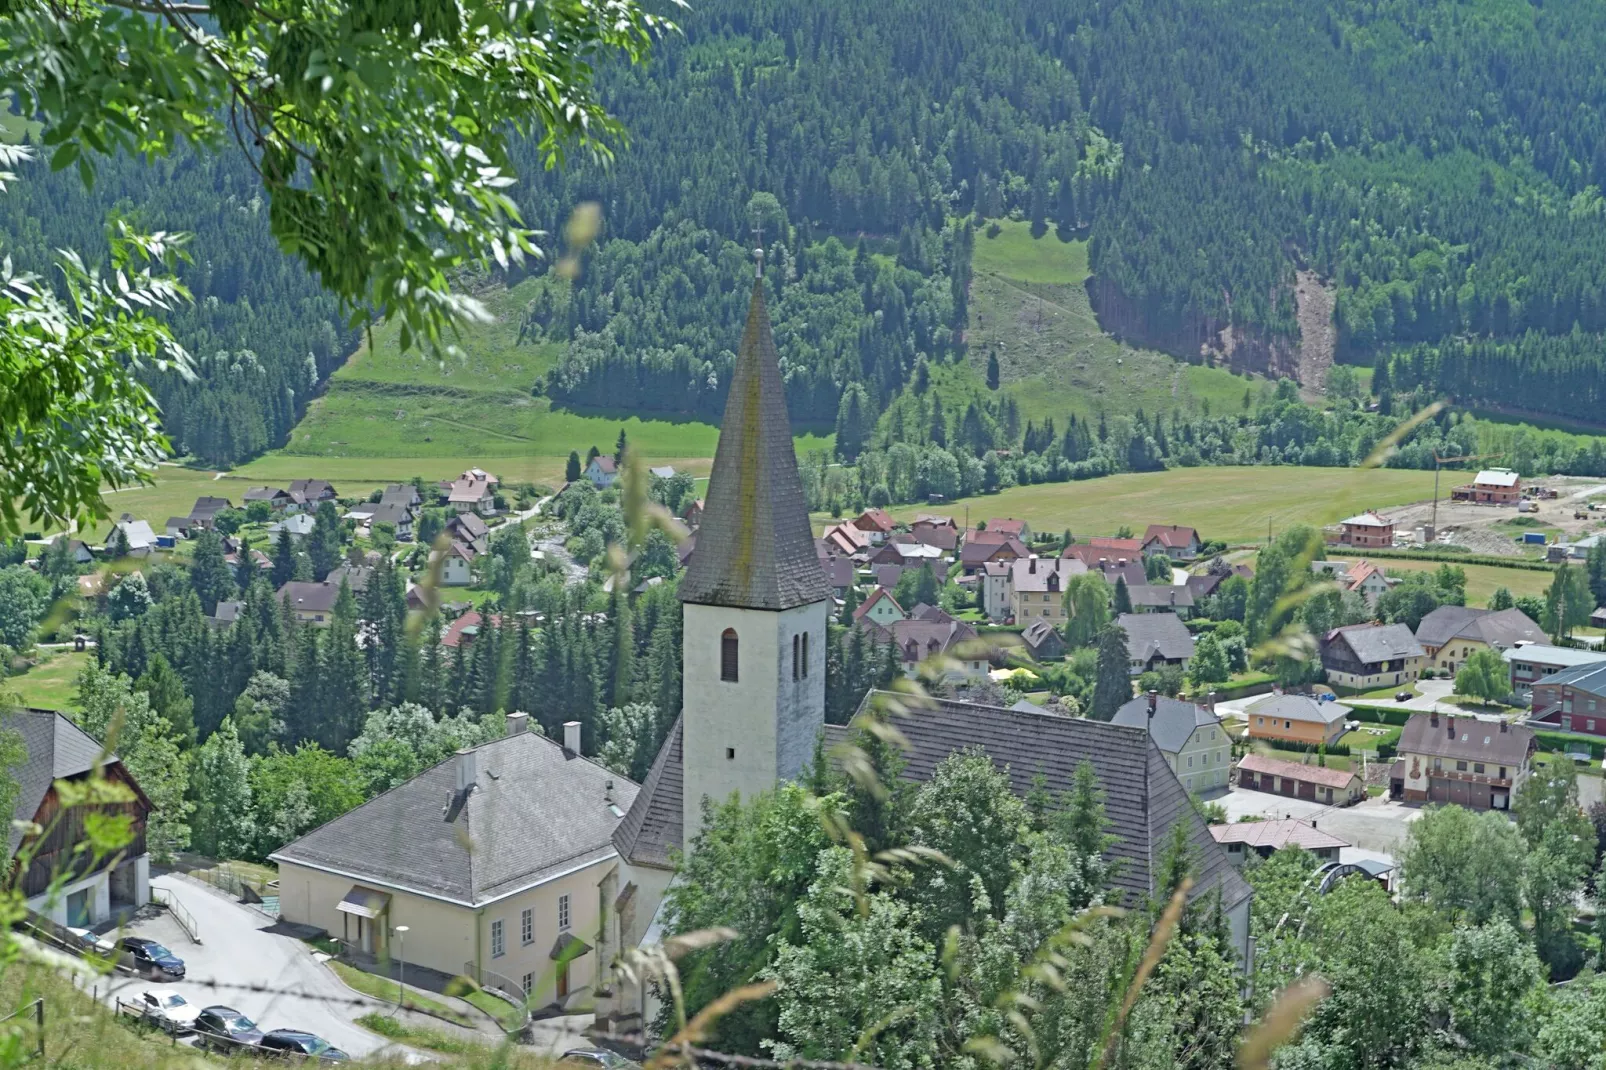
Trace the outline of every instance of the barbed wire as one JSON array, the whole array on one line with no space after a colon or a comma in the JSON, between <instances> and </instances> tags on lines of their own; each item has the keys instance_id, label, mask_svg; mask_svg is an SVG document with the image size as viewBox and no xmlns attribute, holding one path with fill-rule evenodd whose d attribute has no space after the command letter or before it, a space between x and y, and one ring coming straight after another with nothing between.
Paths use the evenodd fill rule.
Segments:
<instances>
[{"instance_id":1,"label":"barbed wire","mask_svg":"<svg viewBox=\"0 0 1606 1070\"><path fill-rule=\"evenodd\" d=\"M748 1068L752 1070L881 1070L872 1064L796 1058L778 1060L771 1058L741 1055L681 1044L665 1044L656 1051L666 1055L683 1055L731 1067ZM605 1030L590 1030L585 1035L599 1041L613 1041L639 1048L649 1048L656 1043L656 1039L640 1033L623 1034Z\"/></svg>"}]
</instances>

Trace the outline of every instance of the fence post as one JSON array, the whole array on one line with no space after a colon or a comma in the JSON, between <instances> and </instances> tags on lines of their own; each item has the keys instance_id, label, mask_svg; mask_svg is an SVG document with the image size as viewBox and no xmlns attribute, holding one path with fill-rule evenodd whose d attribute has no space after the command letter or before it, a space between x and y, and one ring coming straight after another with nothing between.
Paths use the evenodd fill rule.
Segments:
<instances>
[{"instance_id":1,"label":"fence post","mask_svg":"<svg viewBox=\"0 0 1606 1070\"><path fill-rule=\"evenodd\" d=\"M37 1042L37 1054L42 1060L45 1055L45 999L41 997L36 1000L36 1018L38 1035Z\"/></svg>"}]
</instances>

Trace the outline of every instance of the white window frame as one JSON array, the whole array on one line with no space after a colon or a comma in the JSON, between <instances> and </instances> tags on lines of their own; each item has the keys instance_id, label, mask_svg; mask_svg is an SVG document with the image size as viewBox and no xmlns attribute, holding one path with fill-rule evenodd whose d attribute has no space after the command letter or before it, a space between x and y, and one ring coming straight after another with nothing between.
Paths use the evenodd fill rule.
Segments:
<instances>
[{"instance_id":1,"label":"white window frame","mask_svg":"<svg viewBox=\"0 0 1606 1070\"><path fill-rule=\"evenodd\" d=\"M502 957L506 954L505 931L504 920L496 919L491 922L490 937L491 956L493 959Z\"/></svg>"},{"instance_id":2,"label":"white window frame","mask_svg":"<svg viewBox=\"0 0 1606 1070\"><path fill-rule=\"evenodd\" d=\"M534 942L533 908L526 907L521 912L521 945L528 946Z\"/></svg>"},{"instance_id":3,"label":"white window frame","mask_svg":"<svg viewBox=\"0 0 1606 1070\"><path fill-rule=\"evenodd\" d=\"M570 896L566 893L559 895L557 903L557 912L558 928L560 932L566 932L570 930L571 925Z\"/></svg>"}]
</instances>

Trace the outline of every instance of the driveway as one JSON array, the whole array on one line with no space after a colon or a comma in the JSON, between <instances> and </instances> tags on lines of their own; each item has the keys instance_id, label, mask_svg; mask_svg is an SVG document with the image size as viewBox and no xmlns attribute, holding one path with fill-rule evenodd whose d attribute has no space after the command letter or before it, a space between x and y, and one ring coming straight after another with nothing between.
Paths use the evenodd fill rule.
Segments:
<instances>
[{"instance_id":1,"label":"driveway","mask_svg":"<svg viewBox=\"0 0 1606 1070\"><path fill-rule=\"evenodd\" d=\"M293 1027L316 1033L356 1058L383 1051L417 1061L420 1055L353 1024L353 1019L381 1006L348 989L296 938L267 931L273 925L264 915L194 883L171 875L153 877L150 884L171 894L194 916L202 944L193 944L168 914L130 926L127 933L159 940L186 962L186 980L169 983L120 977L113 982L111 994L128 1001L150 987L176 990L198 1006L222 1004L236 1008L266 1029Z\"/></svg>"},{"instance_id":2,"label":"driveway","mask_svg":"<svg viewBox=\"0 0 1606 1070\"><path fill-rule=\"evenodd\" d=\"M1346 841L1363 854L1397 856L1406 838L1408 823L1420 819L1422 811L1416 806L1389 800L1385 797L1369 798L1351 807L1338 808L1276 794L1235 788L1210 800L1225 807L1229 822L1236 822L1243 817L1315 821L1316 827Z\"/></svg>"}]
</instances>

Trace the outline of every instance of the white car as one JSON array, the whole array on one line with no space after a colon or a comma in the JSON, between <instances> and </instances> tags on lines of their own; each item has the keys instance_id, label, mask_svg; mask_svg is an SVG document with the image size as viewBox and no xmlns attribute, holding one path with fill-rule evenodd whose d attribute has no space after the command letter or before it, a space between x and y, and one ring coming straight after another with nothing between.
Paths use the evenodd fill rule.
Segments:
<instances>
[{"instance_id":1,"label":"white car","mask_svg":"<svg viewBox=\"0 0 1606 1070\"><path fill-rule=\"evenodd\" d=\"M116 953L116 945L113 941L86 928L69 927L67 931L80 942L83 949L104 955L112 955Z\"/></svg>"},{"instance_id":2,"label":"white car","mask_svg":"<svg viewBox=\"0 0 1606 1070\"><path fill-rule=\"evenodd\" d=\"M137 1003L146 1018L157 1023L169 1032L180 1033L192 1031L201 1009L190 1003L179 993L168 991L147 991L142 993Z\"/></svg>"}]
</instances>

